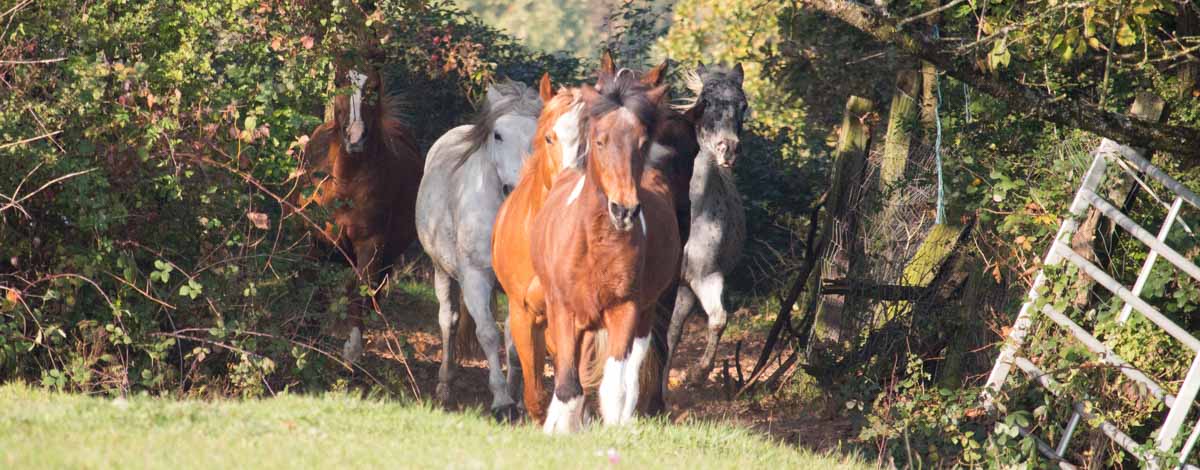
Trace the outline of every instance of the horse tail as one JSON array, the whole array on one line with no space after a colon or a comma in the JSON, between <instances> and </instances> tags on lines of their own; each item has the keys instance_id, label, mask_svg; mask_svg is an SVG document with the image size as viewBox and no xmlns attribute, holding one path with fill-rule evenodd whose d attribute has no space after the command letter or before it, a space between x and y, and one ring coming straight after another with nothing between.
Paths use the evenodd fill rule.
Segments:
<instances>
[{"instance_id":1,"label":"horse tail","mask_svg":"<svg viewBox=\"0 0 1200 470\"><path fill-rule=\"evenodd\" d=\"M667 351L666 337L670 319L670 311L663 312L662 306L656 306L651 331L651 347L639 371L639 391L638 410L641 414L652 416L665 412L665 398L661 394L662 373L669 373L664 367ZM604 365L609 356L607 352L608 332L604 329L599 329L591 337L595 347L585 348L593 351L590 357L581 358L581 361L589 361L586 376L581 377L581 382L585 390L590 392L597 391L602 380Z\"/></svg>"},{"instance_id":2,"label":"horse tail","mask_svg":"<svg viewBox=\"0 0 1200 470\"><path fill-rule=\"evenodd\" d=\"M477 325L467 309L465 300L460 300L459 305L459 319L455 336L455 353L459 361L470 359L474 360L483 358L484 354L477 338L476 333ZM493 305L495 299L493 295Z\"/></svg>"}]
</instances>

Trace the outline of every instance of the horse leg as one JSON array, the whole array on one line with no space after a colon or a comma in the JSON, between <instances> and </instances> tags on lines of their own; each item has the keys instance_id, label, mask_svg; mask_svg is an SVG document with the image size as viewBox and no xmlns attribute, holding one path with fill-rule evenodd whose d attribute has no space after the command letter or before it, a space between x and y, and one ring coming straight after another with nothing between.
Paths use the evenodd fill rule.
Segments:
<instances>
[{"instance_id":1,"label":"horse leg","mask_svg":"<svg viewBox=\"0 0 1200 470\"><path fill-rule=\"evenodd\" d=\"M505 321L505 343L506 351L505 358L507 374L508 392L510 397L517 399L521 398L523 385L522 374L522 370L518 352L513 337L511 322L511 312ZM516 404L519 413L523 405L524 400L519 400Z\"/></svg>"},{"instance_id":2,"label":"horse leg","mask_svg":"<svg viewBox=\"0 0 1200 470\"><path fill-rule=\"evenodd\" d=\"M578 432L582 427L582 419L584 396L578 368L582 331L576 329L570 312L556 305L548 314L553 340L556 344L556 353L554 357L555 369L555 385L554 394L543 429L546 434Z\"/></svg>"},{"instance_id":3,"label":"horse leg","mask_svg":"<svg viewBox=\"0 0 1200 470\"><path fill-rule=\"evenodd\" d=\"M708 315L708 327L706 348L696 368L688 374L689 380L698 384L706 380L712 368L719 340L726 326L727 314L722 299L724 284L723 273L716 272L704 277L699 283L697 291L702 306Z\"/></svg>"},{"instance_id":4,"label":"horse leg","mask_svg":"<svg viewBox=\"0 0 1200 470\"><path fill-rule=\"evenodd\" d=\"M516 406L508 391L507 381L501 366L500 353L502 345L502 337L493 315L491 303L496 280L490 272L482 272L476 269L468 268L463 271L461 285L467 309L476 326L476 335L485 353L489 369L489 388L493 396L491 408L493 414L498 420L511 421L516 418Z\"/></svg>"},{"instance_id":5,"label":"horse leg","mask_svg":"<svg viewBox=\"0 0 1200 470\"><path fill-rule=\"evenodd\" d=\"M348 337L343 346L342 357L349 363L355 363L364 351L363 334L365 329L364 316L364 310L371 308L373 295L363 298L358 290L358 286L365 284L370 290L376 287L373 281L381 263L378 257L378 244L372 239L353 243L356 264L354 268L358 277L353 281L350 296L356 300L351 302L348 315L351 328Z\"/></svg>"},{"instance_id":6,"label":"horse leg","mask_svg":"<svg viewBox=\"0 0 1200 470\"><path fill-rule=\"evenodd\" d=\"M686 280L681 280L678 287L674 307L671 315L670 324L667 336L667 355L663 362L662 381L662 394L665 400L669 387L670 365L680 341L683 328L688 318L694 311L697 300L696 295Z\"/></svg>"},{"instance_id":7,"label":"horse leg","mask_svg":"<svg viewBox=\"0 0 1200 470\"><path fill-rule=\"evenodd\" d=\"M647 327L643 337L634 338L637 331L637 305L629 302L610 309L604 314L608 335L608 357L606 361L599 391L601 415L606 426L624 424L632 420L639 394L638 386L640 367L649 349L649 336Z\"/></svg>"},{"instance_id":8,"label":"horse leg","mask_svg":"<svg viewBox=\"0 0 1200 470\"><path fill-rule=\"evenodd\" d=\"M540 423L546 419L546 411L543 402L543 377L546 353L545 335L541 328L535 326L532 314L525 309L521 301L514 299L510 297L509 316L509 324L515 350L519 359L523 390L523 399L527 412L534 421Z\"/></svg>"},{"instance_id":9,"label":"horse leg","mask_svg":"<svg viewBox=\"0 0 1200 470\"><path fill-rule=\"evenodd\" d=\"M435 265L434 272L434 279L435 289L439 304L439 314L438 319L442 337L442 360L439 370L436 391L436 398L444 404L450 401L450 383L457 368L455 353L456 349L454 344L455 334L459 318L459 299L458 286L448 273Z\"/></svg>"}]
</instances>

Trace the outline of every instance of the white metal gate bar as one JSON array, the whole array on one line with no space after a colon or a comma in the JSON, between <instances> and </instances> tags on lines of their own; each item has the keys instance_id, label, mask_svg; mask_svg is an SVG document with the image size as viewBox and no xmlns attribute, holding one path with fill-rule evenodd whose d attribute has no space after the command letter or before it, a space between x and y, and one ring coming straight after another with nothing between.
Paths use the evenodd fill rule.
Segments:
<instances>
[{"instance_id":1,"label":"white metal gate bar","mask_svg":"<svg viewBox=\"0 0 1200 470\"><path fill-rule=\"evenodd\" d=\"M1161 257L1200 282L1200 268L1164 243L1184 201L1200 209L1200 197L1147 161L1135 150L1104 138L1099 147L1069 210L1069 215L1062 223L1046 255L1043 266L1053 266L1068 261L1126 303L1117 321L1124 323L1132 310L1136 310L1158 327L1195 352L1200 351L1200 341L1139 297L1156 260ZM1017 355L1033 324L1033 316L1037 310L1070 333L1106 364L1117 368L1128 378L1144 386L1147 393L1164 403L1170 409L1155 437L1155 447L1165 452L1170 450L1200 390L1200 355L1195 355L1177 395L1173 396L1155 381L1122 358L1082 327L1051 305L1045 305L1040 309L1033 308L1046 281L1045 272L1039 271L987 381L983 397L988 408L994 410L994 402L1014 365L1057 396L1059 392L1053 379L1040 371L1032 362ZM1094 207L1148 247L1149 254L1131 291L1103 270L1075 252L1068 243L1087 207ZM1109 158L1123 158L1147 176L1169 188L1177 195L1157 235L1153 235L1095 192L1103 178ZM1052 449L1035 436L1041 452L1064 467L1070 464L1061 461L1080 418L1097 419L1080 403L1073 403L1074 411L1057 448ZM1159 464L1138 449L1142 446L1114 424L1104 420L1100 425L1101 431L1132 455L1156 468ZM1179 456L1184 463L1200 437L1200 424L1189 436ZM1119 159L1115 161L1145 186Z\"/></svg>"},{"instance_id":2,"label":"white metal gate bar","mask_svg":"<svg viewBox=\"0 0 1200 470\"><path fill-rule=\"evenodd\" d=\"M1150 250L1131 291L1135 296L1139 296L1153 269L1154 264L1158 256L1158 251ZM1167 216L1161 227L1156 239L1160 242L1164 242L1174 224L1182 205L1183 199L1178 196L1171 205ZM1132 306L1126 303L1123 307L1118 317L1118 322L1123 323L1127 321L1132 310Z\"/></svg>"},{"instance_id":3,"label":"white metal gate bar","mask_svg":"<svg viewBox=\"0 0 1200 470\"><path fill-rule=\"evenodd\" d=\"M1167 392L1155 381L1131 364L1127 362L1104 344L1051 305L1046 305L1040 310L1046 316L1072 333L1075 337L1104 362L1116 368L1130 379L1145 386L1150 394L1170 407L1175 402L1175 396Z\"/></svg>"}]
</instances>

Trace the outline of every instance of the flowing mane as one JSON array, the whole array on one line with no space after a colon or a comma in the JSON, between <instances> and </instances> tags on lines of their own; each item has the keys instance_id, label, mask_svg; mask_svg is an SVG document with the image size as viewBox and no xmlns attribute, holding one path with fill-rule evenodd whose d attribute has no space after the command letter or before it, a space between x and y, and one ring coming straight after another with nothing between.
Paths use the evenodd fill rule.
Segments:
<instances>
[{"instance_id":1,"label":"flowing mane","mask_svg":"<svg viewBox=\"0 0 1200 470\"><path fill-rule=\"evenodd\" d=\"M483 147L487 140L491 138L497 121L502 116L512 114L531 117L535 119L539 116L542 108L542 103L537 91L520 82L506 80L490 85L483 104L470 123L471 128L463 139L462 151L455 159L455 167L460 167L470 156Z\"/></svg>"},{"instance_id":2,"label":"flowing mane","mask_svg":"<svg viewBox=\"0 0 1200 470\"><path fill-rule=\"evenodd\" d=\"M681 112L687 112L696 106L699 102L704 90L704 83L699 73L695 70L689 70L683 73L684 84L687 90L691 92L693 96L683 98L671 106L675 110Z\"/></svg>"}]
</instances>

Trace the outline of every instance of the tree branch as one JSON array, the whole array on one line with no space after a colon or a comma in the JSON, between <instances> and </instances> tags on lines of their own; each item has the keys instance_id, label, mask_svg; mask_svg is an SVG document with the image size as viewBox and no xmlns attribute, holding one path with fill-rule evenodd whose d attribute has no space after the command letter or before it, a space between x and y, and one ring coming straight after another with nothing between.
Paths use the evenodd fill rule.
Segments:
<instances>
[{"instance_id":1,"label":"tree branch","mask_svg":"<svg viewBox=\"0 0 1200 470\"><path fill-rule=\"evenodd\" d=\"M908 32L891 20L879 17L862 5L845 0L802 0L802 4L814 11L822 12L868 34L881 42L893 45L903 52L930 62L950 75L974 88L1006 102L1013 108L1022 110L1035 117L1058 124L1091 132L1131 146L1166 152L1200 162L1200 129L1152 123L1109 111L1081 102L1057 99L1045 91L1020 85L1014 81L992 76L976 69L969 56L954 54L952 46L940 44L928 36Z\"/></svg>"}]
</instances>

